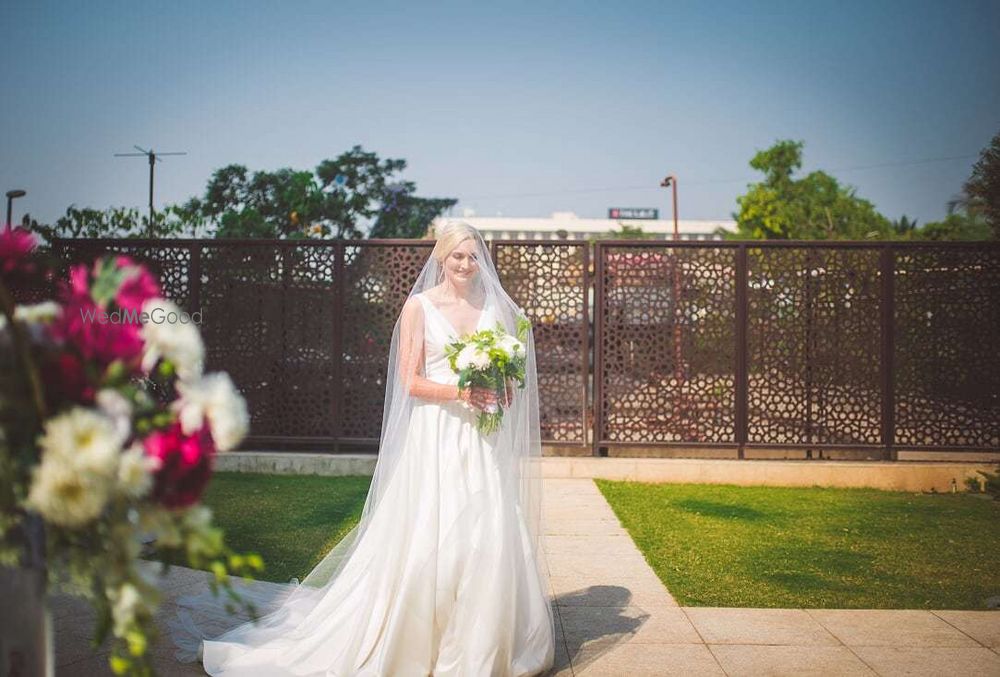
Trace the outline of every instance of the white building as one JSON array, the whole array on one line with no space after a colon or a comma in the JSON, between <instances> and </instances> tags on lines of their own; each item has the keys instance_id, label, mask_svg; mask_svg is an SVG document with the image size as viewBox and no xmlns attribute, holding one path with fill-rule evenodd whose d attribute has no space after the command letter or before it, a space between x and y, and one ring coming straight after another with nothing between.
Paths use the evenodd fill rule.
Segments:
<instances>
[{"instance_id":1,"label":"white building","mask_svg":"<svg viewBox=\"0 0 1000 677\"><path fill-rule=\"evenodd\" d=\"M469 209L464 216L441 216L432 221L431 229L451 220L460 220L468 223L480 231L485 239L513 239L546 240L552 239L583 240L591 237L604 235L610 231L620 231L623 224L640 228L646 233L652 233L663 239L671 239L673 234L673 219L616 219L582 218L571 212L555 212L549 217L486 217L476 216ZM736 222L731 220L702 220L678 219L678 229L681 240L717 240L722 238L714 233L718 227L728 231L736 231Z\"/></svg>"}]
</instances>

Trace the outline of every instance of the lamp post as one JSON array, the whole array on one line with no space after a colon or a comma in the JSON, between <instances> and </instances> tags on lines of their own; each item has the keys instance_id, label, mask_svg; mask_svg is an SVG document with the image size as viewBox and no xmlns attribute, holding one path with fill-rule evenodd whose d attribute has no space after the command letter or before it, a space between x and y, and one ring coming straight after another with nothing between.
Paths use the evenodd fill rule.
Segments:
<instances>
[{"instance_id":1,"label":"lamp post","mask_svg":"<svg viewBox=\"0 0 1000 677\"><path fill-rule=\"evenodd\" d=\"M671 174L661 181L661 187L672 187L673 207L673 218L674 222L673 239L679 240L678 215L677 192L677 177Z\"/></svg>"},{"instance_id":2,"label":"lamp post","mask_svg":"<svg viewBox=\"0 0 1000 677\"><path fill-rule=\"evenodd\" d=\"M5 224L12 224L12 204L14 199L25 196L26 192L25 190L15 189L6 192L7 201L6 218Z\"/></svg>"},{"instance_id":3,"label":"lamp post","mask_svg":"<svg viewBox=\"0 0 1000 677\"><path fill-rule=\"evenodd\" d=\"M674 308L673 328L674 360L674 378L675 386L678 390L674 398L673 417L676 422L675 430L679 430L681 426L681 418L686 412L686 399L683 387L685 377L683 365L682 334L683 313L681 299L681 283L678 262L679 250L675 246L672 252L671 261ZM672 188L673 218L674 222L673 235L673 241L679 241L678 203L677 194L677 179L676 175L671 174L662 180L660 186ZM692 425L687 431L690 436L695 432Z\"/></svg>"}]
</instances>

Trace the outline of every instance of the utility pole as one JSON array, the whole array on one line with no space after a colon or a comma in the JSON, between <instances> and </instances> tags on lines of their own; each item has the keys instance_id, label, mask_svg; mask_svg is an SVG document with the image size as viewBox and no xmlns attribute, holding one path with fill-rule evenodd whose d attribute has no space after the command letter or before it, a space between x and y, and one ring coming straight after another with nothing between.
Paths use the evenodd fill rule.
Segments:
<instances>
[{"instance_id":1,"label":"utility pole","mask_svg":"<svg viewBox=\"0 0 1000 677\"><path fill-rule=\"evenodd\" d=\"M179 155L186 155L186 152L167 152L157 153L151 149L147 151L136 145L134 147L141 152L135 153L115 153L114 155L118 157L137 157L144 156L148 158L149 168L149 211L150 227L152 228L154 217L154 208L153 204L154 190L154 167L160 156Z\"/></svg>"}]
</instances>

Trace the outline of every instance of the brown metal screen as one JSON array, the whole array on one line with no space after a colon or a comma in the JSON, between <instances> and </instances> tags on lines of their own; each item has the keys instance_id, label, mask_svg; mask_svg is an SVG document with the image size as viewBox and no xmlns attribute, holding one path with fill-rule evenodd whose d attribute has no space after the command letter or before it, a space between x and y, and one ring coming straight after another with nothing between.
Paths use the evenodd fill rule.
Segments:
<instances>
[{"instance_id":1,"label":"brown metal screen","mask_svg":"<svg viewBox=\"0 0 1000 677\"><path fill-rule=\"evenodd\" d=\"M386 370L392 330L407 295L432 248L433 242L414 240L377 240L328 242L177 240L59 240L52 249L65 263L88 262L105 253L125 254L147 263L159 276L166 296L191 313L201 310L209 370L227 370L247 400L252 418L249 446L315 446L335 450L377 444L383 411ZM586 386L589 360L587 297L589 283L587 247L581 243L492 242L497 268L511 297L528 313L536 328L539 381L543 399L541 417L543 440L548 444L586 447L589 409ZM24 300L44 299L50 290L24 290Z\"/></svg>"},{"instance_id":2,"label":"brown metal screen","mask_svg":"<svg viewBox=\"0 0 1000 677\"><path fill-rule=\"evenodd\" d=\"M1000 450L1000 353L994 347L1000 332L1000 247L994 244L602 241L593 248L583 242L495 241L490 244L503 285L535 324L543 441L588 453L621 446L734 448L740 458L745 448L874 448L887 459L899 449ZM376 444L380 431L389 340L401 306L434 243L415 239L308 242L243 240L60 240L52 248L66 264L90 260L103 253L125 253L149 264L159 276L167 296L189 311L201 310L210 368L228 371L248 401L252 417L250 446L316 446L336 450ZM52 290L21 290L22 300L41 300Z\"/></svg>"},{"instance_id":3,"label":"brown metal screen","mask_svg":"<svg viewBox=\"0 0 1000 677\"><path fill-rule=\"evenodd\" d=\"M595 451L616 446L734 447L742 458L744 448L878 449L885 458L894 458L898 449L982 450L1000 448L1000 355L993 346L1000 332L1000 248L994 244L820 243L722 243L606 241L596 244Z\"/></svg>"}]
</instances>

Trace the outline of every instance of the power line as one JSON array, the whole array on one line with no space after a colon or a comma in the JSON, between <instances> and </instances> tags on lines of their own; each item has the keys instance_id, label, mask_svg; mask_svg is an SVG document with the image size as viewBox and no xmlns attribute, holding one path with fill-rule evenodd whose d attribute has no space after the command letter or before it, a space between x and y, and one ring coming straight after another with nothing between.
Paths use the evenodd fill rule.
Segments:
<instances>
[{"instance_id":1,"label":"power line","mask_svg":"<svg viewBox=\"0 0 1000 677\"><path fill-rule=\"evenodd\" d=\"M460 202L467 202L479 200L558 196L560 195L599 193L603 192L650 191L660 191L660 186L643 185L645 186L631 186L571 189L541 192L496 194L462 198ZM858 171L889 167L908 166L966 159L979 156L979 153L961 155L890 162L867 165L859 165L823 170L831 173L838 172ZM759 180L756 176L730 179L697 179L685 182L687 186L702 185L753 182Z\"/></svg>"}]
</instances>

